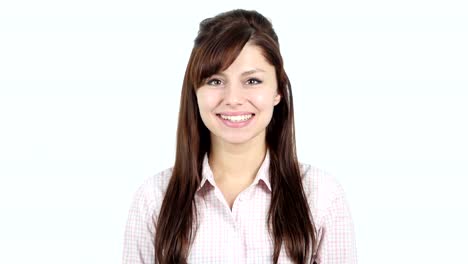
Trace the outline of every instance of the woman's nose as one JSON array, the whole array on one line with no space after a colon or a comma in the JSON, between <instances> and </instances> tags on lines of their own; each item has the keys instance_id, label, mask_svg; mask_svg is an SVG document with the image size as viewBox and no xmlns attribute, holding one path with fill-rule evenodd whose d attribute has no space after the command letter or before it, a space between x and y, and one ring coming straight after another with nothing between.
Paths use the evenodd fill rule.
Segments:
<instances>
[{"instance_id":1,"label":"woman's nose","mask_svg":"<svg viewBox=\"0 0 468 264\"><path fill-rule=\"evenodd\" d=\"M232 83L226 86L224 99L227 105L239 105L243 103L245 99L243 88L241 84L232 84Z\"/></svg>"}]
</instances>

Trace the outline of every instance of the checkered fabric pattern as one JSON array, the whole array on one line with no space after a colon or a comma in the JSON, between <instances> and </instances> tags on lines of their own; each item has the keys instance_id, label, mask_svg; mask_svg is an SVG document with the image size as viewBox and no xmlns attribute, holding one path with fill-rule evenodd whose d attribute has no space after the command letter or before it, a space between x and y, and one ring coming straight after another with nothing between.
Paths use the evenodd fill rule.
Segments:
<instances>
[{"instance_id":1,"label":"checkered fabric pattern","mask_svg":"<svg viewBox=\"0 0 468 264\"><path fill-rule=\"evenodd\" d=\"M273 249L273 243L267 228L267 216L271 198L271 189L269 177L269 153L267 152L265 159L261 166L253 183L236 197L231 210L216 184L206 154L203 165L203 178L195 197L195 201L198 212L199 225L195 239L189 250L188 263L216 264L221 263L272 263ZM321 170L306 164L300 163L303 184L317 232L318 246L313 251L313 255L308 257L308 263L327 264L353 264L357 262L354 228L349 208L342 187L333 177ZM155 234L155 225L166 188L172 173L171 167L147 179L137 191L130 209L124 237L123 264L155 264L154 238ZM292 263L283 247L280 254L279 263Z\"/></svg>"}]
</instances>

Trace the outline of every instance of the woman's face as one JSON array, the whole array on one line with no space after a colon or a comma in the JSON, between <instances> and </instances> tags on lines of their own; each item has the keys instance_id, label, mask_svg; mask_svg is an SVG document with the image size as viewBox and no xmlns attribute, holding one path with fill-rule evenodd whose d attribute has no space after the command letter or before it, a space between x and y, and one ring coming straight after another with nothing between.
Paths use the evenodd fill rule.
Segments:
<instances>
[{"instance_id":1,"label":"woman's face","mask_svg":"<svg viewBox=\"0 0 468 264\"><path fill-rule=\"evenodd\" d=\"M277 92L277 82L275 68L267 62L263 55L260 47L247 43L242 50L234 62L224 71L216 74L207 78L197 90L197 99L201 117L206 127L210 130L212 143L217 144L241 144L251 142L256 139L264 141L266 128L272 117L274 106L280 102L280 96Z\"/></svg>"}]
</instances>

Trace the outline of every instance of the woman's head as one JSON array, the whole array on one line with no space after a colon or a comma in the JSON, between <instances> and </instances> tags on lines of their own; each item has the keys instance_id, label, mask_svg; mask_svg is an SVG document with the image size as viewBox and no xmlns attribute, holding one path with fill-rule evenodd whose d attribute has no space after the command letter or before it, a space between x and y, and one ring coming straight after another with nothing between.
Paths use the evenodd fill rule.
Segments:
<instances>
[{"instance_id":1,"label":"woman's head","mask_svg":"<svg viewBox=\"0 0 468 264\"><path fill-rule=\"evenodd\" d=\"M210 145L213 140L220 140L232 144L264 141L267 137L267 143L270 147L278 142L268 142L268 138L278 138L277 134L288 127L293 128L293 116L290 84L283 67L283 62L280 52L278 38L269 20L256 11L233 10L202 21L194 45L187 67L182 93L181 110L181 116L185 113L193 118L182 119L197 126L192 131L197 131L200 136L202 146ZM235 122L241 119L250 119L245 122ZM238 117L227 117L234 114ZM191 134L191 139L197 136ZM203 153L210 149L203 149Z\"/></svg>"},{"instance_id":2,"label":"woman's head","mask_svg":"<svg viewBox=\"0 0 468 264\"><path fill-rule=\"evenodd\" d=\"M221 146L228 144L249 144L253 147L261 149L265 144L265 129L270 122L274 108L280 101L281 97L278 93L275 69L263 56L261 48L248 42L232 64L225 70L208 77L196 91L199 112L204 124L210 132L212 145Z\"/></svg>"}]
</instances>

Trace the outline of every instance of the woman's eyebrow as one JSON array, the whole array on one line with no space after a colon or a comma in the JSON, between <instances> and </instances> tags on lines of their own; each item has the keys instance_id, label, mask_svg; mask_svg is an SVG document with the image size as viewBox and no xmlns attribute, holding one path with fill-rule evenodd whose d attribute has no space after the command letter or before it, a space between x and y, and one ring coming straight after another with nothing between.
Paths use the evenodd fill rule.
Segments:
<instances>
[{"instance_id":1,"label":"woman's eyebrow","mask_svg":"<svg viewBox=\"0 0 468 264\"><path fill-rule=\"evenodd\" d=\"M256 69L249 70L242 73L241 76L249 75L257 72L265 72L265 70L258 68L254 68ZM221 72L219 73L213 74L216 75L227 76L223 73Z\"/></svg>"},{"instance_id":2,"label":"woman's eyebrow","mask_svg":"<svg viewBox=\"0 0 468 264\"><path fill-rule=\"evenodd\" d=\"M255 68L255 69L244 72L241 74L242 76L251 74L257 72L265 72L264 70L259 68Z\"/></svg>"}]
</instances>

